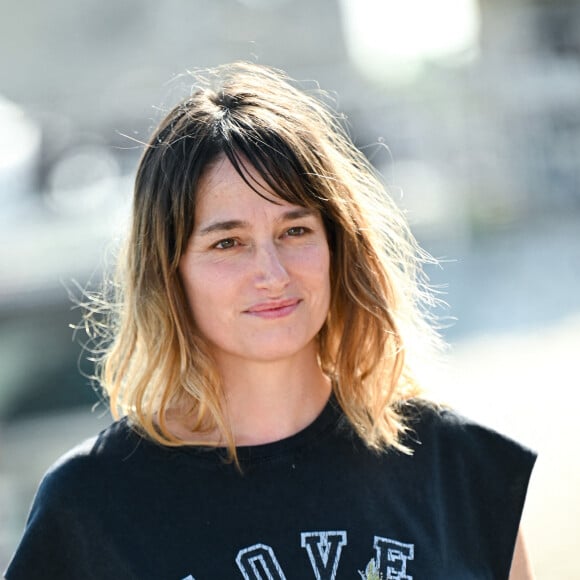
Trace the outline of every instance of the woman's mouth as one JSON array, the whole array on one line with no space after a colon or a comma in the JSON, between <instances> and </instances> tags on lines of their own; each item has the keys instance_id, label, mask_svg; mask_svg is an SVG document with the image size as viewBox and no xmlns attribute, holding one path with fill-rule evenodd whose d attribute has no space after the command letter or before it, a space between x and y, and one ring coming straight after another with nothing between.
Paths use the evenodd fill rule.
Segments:
<instances>
[{"instance_id":1,"label":"woman's mouth","mask_svg":"<svg viewBox=\"0 0 580 580\"><path fill-rule=\"evenodd\" d=\"M270 301L256 304L249 308L245 312L253 316L266 319L272 319L281 318L289 315L296 310L301 301L300 299L287 299L285 300Z\"/></svg>"}]
</instances>

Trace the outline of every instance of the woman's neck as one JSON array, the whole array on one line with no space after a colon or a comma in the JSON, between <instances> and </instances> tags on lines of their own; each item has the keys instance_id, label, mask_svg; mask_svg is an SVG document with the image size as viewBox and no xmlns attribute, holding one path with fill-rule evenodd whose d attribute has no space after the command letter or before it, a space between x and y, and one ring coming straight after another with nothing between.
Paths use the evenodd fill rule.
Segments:
<instances>
[{"instance_id":1,"label":"woman's neck","mask_svg":"<svg viewBox=\"0 0 580 580\"><path fill-rule=\"evenodd\" d=\"M298 361L289 360L285 361L249 363L221 367L226 403L226 410L236 445L254 445L268 443L293 435L314 421L324 407L330 395L331 385L329 378L322 372L315 357Z\"/></svg>"}]
</instances>

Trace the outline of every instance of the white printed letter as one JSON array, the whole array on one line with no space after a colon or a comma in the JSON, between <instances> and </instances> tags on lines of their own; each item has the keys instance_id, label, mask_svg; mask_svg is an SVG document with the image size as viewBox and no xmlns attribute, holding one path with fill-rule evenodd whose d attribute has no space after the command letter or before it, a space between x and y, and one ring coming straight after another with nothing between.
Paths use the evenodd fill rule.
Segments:
<instances>
[{"instance_id":1,"label":"white printed letter","mask_svg":"<svg viewBox=\"0 0 580 580\"><path fill-rule=\"evenodd\" d=\"M347 544L347 535L345 531L330 531L326 532L303 532L301 535L301 546L306 549L313 569L315 573L316 580L333 580L335 579L343 546Z\"/></svg>"},{"instance_id":2,"label":"white printed letter","mask_svg":"<svg viewBox=\"0 0 580 580\"><path fill-rule=\"evenodd\" d=\"M286 580L285 576L277 560L271 547L263 544L257 544L241 550L240 550L236 558L236 562L245 580Z\"/></svg>"},{"instance_id":3,"label":"white printed letter","mask_svg":"<svg viewBox=\"0 0 580 580\"><path fill-rule=\"evenodd\" d=\"M385 576L386 580L413 580L412 576L406 574L407 560L414 560L414 544L406 544L387 538L375 536L374 541L374 546L376 553L377 568L380 570L386 567Z\"/></svg>"}]
</instances>

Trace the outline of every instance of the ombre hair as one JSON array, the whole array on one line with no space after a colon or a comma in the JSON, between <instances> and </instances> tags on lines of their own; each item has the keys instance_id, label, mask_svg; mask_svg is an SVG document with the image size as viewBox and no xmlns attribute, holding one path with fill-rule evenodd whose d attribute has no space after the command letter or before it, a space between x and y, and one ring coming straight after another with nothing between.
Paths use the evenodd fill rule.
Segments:
<instances>
[{"instance_id":1,"label":"ombre hair","mask_svg":"<svg viewBox=\"0 0 580 580\"><path fill-rule=\"evenodd\" d=\"M127 415L134 426L161 444L174 446L198 443L207 445L207 433L220 433L218 444L227 446L232 458L236 459L235 442L227 420L220 374L190 312L178 267L194 225L196 194L202 174L220 157L226 157L258 196L262 193L247 171L248 163L274 193L287 202L320 211L326 230L331 256L331 302L327 318L318 335L319 365L332 380L334 396L355 430L371 449L394 447L406 451L402 441L405 424L401 403L421 393L414 355L431 351L439 341L428 314L432 299L422 273L422 264L430 258L419 248L402 215L364 155L352 143L340 121L319 90L306 93L280 71L251 63L235 63L198 74L195 91L165 116L146 145L136 175L131 230L118 266L114 296L108 296L106 320L95 317L95 329L105 341L98 363L98 377L115 418ZM168 427L168 409L180 409L189 420L191 438L181 439Z\"/></svg>"}]
</instances>

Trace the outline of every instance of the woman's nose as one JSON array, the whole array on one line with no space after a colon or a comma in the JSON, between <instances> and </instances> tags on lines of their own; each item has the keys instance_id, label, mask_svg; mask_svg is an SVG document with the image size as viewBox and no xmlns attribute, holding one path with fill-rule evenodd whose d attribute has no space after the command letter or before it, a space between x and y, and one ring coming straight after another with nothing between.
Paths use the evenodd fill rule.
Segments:
<instances>
[{"instance_id":1,"label":"woman's nose","mask_svg":"<svg viewBox=\"0 0 580 580\"><path fill-rule=\"evenodd\" d=\"M289 275L284 265L278 249L273 244L265 247L256 248L256 286L260 288L266 288L270 290L277 291L283 290L290 280Z\"/></svg>"}]
</instances>

